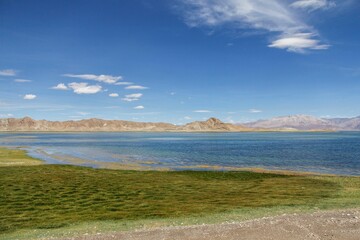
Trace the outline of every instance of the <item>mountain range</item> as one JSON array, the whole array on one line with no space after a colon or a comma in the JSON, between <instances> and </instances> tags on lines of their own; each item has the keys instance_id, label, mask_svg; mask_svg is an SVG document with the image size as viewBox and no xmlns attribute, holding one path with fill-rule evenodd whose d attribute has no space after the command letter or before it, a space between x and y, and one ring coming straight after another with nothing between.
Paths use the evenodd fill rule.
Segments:
<instances>
[{"instance_id":1,"label":"mountain range","mask_svg":"<svg viewBox=\"0 0 360 240\"><path fill-rule=\"evenodd\" d=\"M58 121L36 120L29 117L19 118L8 118L0 119L0 131L5 132L22 132L26 131L39 132L116 132L136 131L157 132L232 132L287 131L360 131L360 117L348 118L317 118L312 116L302 115L293 115L289 116L277 117L265 120L261 120L249 123L237 124L225 123L216 118L210 118L205 121L197 121L182 125L176 125L168 123L156 122L136 122L120 120L106 120L94 118L75 121Z\"/></svg>"},{"instance_id":2,"label":"mountain range","mask_svg":"<svg viewBox=\"0 0 360 240\"><path fill-rule=\"evenodd\" d=\"M118 120L103 120L94 118L76 121L64 121L62 122L58 121L36 120L29 117L19 118L21 119L11 118L0 119L0 131L17 132L25 131L42 132L97 132L101 131L108 132L144 131L153 132L167 132L165 131L174 132L229 132L250 131L250 129L244 126L225 123L215 118L211 118L205 121L198 121L179 126L168 123L137 122Z\"/></svg>"},{"instance_id":3,"label":"mountain range","mask_svg":"<svg viewBox=\"0 0 360 240\"><path fill-rule=\"evenodd\" d=\"M317 118L312 116L304 115L291 115L287 116L277 117L265 120L261 120L253 122L242 124L244 126L251 128L275 129L290 130L300 130L304 131L319 130L324 130L347 131L360 131L360 117L346 118Z\"/></svg>"}]
</instances>

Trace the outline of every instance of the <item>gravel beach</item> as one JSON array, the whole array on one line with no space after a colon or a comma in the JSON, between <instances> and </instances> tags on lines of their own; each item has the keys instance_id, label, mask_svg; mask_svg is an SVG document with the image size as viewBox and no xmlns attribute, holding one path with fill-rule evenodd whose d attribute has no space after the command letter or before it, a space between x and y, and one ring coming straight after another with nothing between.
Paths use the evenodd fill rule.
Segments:
<instances>
[{"instance_id":1,"label":"gravel beach","mask_svg":"<svg viewBox=\"0 0 360 240\"><path fill-rule=\"evenodd\" d=\"M254 239L261 240L286 240L290 239L294 240L315 239L333 240L337 239L346 240L360 240L360 209L352 210L330 211L299 214L286 214L278 216L262 218L248 221L210 225L187 226L181 227L171 227L132 231L128 232L120 232L103 234L80 236L72 238L68 238L65 240L108 240L112 239L133 240L164 240L168 239L175 240L239 240L237 239L246 240Z\"/></svg>"}]
</instances>

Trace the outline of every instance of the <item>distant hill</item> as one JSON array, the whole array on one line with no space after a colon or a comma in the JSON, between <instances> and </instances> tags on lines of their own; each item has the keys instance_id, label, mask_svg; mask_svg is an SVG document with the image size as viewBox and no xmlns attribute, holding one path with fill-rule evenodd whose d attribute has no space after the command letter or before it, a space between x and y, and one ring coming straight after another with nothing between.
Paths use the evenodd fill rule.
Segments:
<instances>
[{"instance_id":1,"label":"distant hill","mask_svg":"<svg viewBox=\"0 0 360 240\"><path fill-rule=\"evenodd\" d=\"M236 131L249 131L248 128L227 123L224 123L218 119L214 118L211 118L206 121L199 121L180 126L167 123L137 122L118 120L104 120L95 118L76 121L64 121L62 122L58 121L36 120L29 117L19 119L13 118L0 119L0 131L11 131L15 132L28 131L51 132L51 131L70 132L94 132L98 131L113 132L140 131L157 132L169 131L177 132L208 132L215 131L219 132Z\"/></svg>"},{"instance_id":2,"label":"distant hill","mask_svg":"<svg viewBox=\"0 0 360 240\"><path fill-rule=\"evenodd\" d=\"M241 125L234 125L229 123L225 123L216 118L211 118L206 121L198 121L192 122L180 127L181 130L186 131L190 131L188 132L195 131L235 131L233 132L240 131L248 131L252 130L248 128Z\"/></svg>"},{"instance_id":3,"label":"distant hill","mask_svg":"<svg viewBox=\"0 0 360 240\"><path fill-rule=\"evenodd\" d=\"M287 116L277 117L265 120L261 120L253 122L242 124L245 126L251 128L277 129L290 129L307 131L316 130L333 130L356 131L360 131L360 117L348 118L317 118L312 116L302 115L293 115Z\"/></svg>"},{"instance_id":4,"label":"distant hill","mask_svg":"<svg viewBox=\"0 0 360 240\"><path fill-rule=\"evenodd\" d=\"M273 131L325 131L329 130L360 131L360 117L348 118L339 118L327 119L304 115L292 115L290 116L276 117L271 119L242 124L235 124L225 123L216 118L211 118L205 121L196 121L180 126L168 123L156 122L136 122L120 120L106 120L94 118L75 121L58 121L36 120L29 117L19 118L10 118L0 119L0 131L17 132L31 131L35 132L124 132L136 131L155 132L250 132Z\"/></svg>"},{"instance_id":5,"label":"distant hill","mask_svg":"<svg viewBox=\"0 0 360 240\"><path fill-rule=\"evenodd\" d=\"M78 131L82 132L87 131L165 131L177 129L175 125L166 123L150 123L136 122L117 120L106 120L98 119L94 118L76 121L55 121L39 120L35 120L29 117L18 119L14 118L0 119L0 131Z\"/></svg>"}]
</instances>

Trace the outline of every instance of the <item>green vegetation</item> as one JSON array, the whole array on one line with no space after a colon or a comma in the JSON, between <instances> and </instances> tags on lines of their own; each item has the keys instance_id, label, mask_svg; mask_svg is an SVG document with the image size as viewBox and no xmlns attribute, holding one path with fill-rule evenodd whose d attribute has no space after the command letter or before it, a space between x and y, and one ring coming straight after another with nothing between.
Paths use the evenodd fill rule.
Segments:
<instances>
[{"instance_id":1,"label":"green vegetation","mask_svg":"<svg viewBox=\"0 0 360 240\"><path fill-rule=\"evenodd\" d=\"M0 146L0 167L5 166L21 166L38 165L42 164L42 161L32 158L27 155L25 151L17 149L13 149L1 148Z\"/></svg>"},{"instance_id":2,"label":"green vegetation","mask_svg":"<svg viewBox=\"0 0 360 240\"><path fill-rule=\"evenodd\" d=\"M227 220L225 216L237 219L234 215L260 216L262 212L270 211L278 212L285 209L292 210L312 208L316 207L323 209L349 207L360 207L360 178L350 177L298 176L264 173L244 172L194 172L190 171L174 172L146 171L126 171L99 169L62 165L40 165L38 166L16 166L0 167L0 235L9 237L13 232L18 231L22 232L37 229L71 228L75 225L101 226L101 222L124 225L136 222L143 224L148 221L154 221L161 222L161 220L179 222L175 219L186 219L202 219L210 223L214 219ZM0 153L10 151L7 156L14 156L27 157L16 150L6 150L0 149Z\"/></svg>"}]
</instances>

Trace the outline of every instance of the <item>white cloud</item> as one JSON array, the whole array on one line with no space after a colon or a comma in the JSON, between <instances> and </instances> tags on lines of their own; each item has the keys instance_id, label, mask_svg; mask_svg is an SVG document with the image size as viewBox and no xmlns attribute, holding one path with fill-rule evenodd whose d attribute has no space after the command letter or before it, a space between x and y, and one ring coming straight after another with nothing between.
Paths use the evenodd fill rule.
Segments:
<instances>
[{"instance_id":1,"label":"white cloud","mask_svg":"<svg viewBox=\"0 0 360 240\"><path fill-rule=\"evenodd\" d=\"M23 83L33 82L31 80L25 79L15 79L14 82Z\"/></svg>"},{"instance_id":2,"label":"white cloud","mask_svg":"<svg viewBox=\"0 0 360 240\"><path fill-rule=\"evenodd\" d=\"M126 97L133 98L139 98L143 96L143 94L139 93L134 93L136 94L132 94L126 95Z\"/></svg>"},{"instance_id":3,"label":"white cloud","mask_svg":"<svg viewBox=\"0 0 360 240\"><path fill-rule=\"evenodd\" d=\"M135 107L134 108L134 109L139 110L141 110L145 108L144 106L140 105Z\"/></svg>"},{"instance_id":4,"label":"white cloud","mask_svg":"<svg viewBox=\"0 0 360 240\"><path fill-rule=\"evenodd\" d=\"M88 112L80 112L82 111L76 113L82 116L86 116L92 114Z\"/></svg>"},{"instance_id":5,"label":"white cloud","mask_svg":"<svg viewBox=\"0 0 360 240\"><path fill-rule=\"evenodd\" d=\"M205 110L196 110L193 112L198 113L210 113L213 111Z\"/></svg>"},{"instance_id":6,"label":"white cloud","mask_svg":"<svg viewBox=\"0 0 360 240\"><path fill-rule=\"evenodd\" d=\"M261 113L262 111L263 110L255 109L249 109L249 112L252 113Z\"/></svg>"},{"instance_id":7,"label":"white cloud","mask_svg":"<svg viewBox=\"0 0 360 240\"><path fill-rule=\"evenodd\" d=\"M326 0L298 0L291 4L290 6L294 8L306 9L307 10L326 9L337 6L336 5L336 3L332 1Z\"/></svg>"},{"instance_id":8,"label":"white cloud","mask_svg":"<svg viewBox=\"0 0 360 240\"><path fill-rule=\"evenodd\" d=\"M134 90L141 90L148 89L148 88L143 86L137 85L131 85L133 86L129 86L125 87L125 89Z\"/></svg>"},{"instance_id":9,"label":"white cloud","mask_svg":"<svg viewBox=\"0 0 360 240\"><path fill-rule=\"evenodd\" d=\"M10 118L15 116L12 114L0 114L0 118Z\"/></svg>"},{"instance_id":10,"label":"white cloud","mask_svg":"<svg viewBox=\"0 0 360 240\"><path fill-rule=\"evenodd\" d=\"M139 99L144 95L140 93L137 93L133 94L129 94L124 96L126 97L122 98L123 101L127 101L130 102L139 100Z\"/></svg>"},{"instance_id":11,"label":"white cloud","mask_svg":"<svg viewBox=\"0 0 360 240\"><path fill-rule=\"evenodd\" d=\"M37 96L33 94L28 94L24 95L23 99L28 100L32 100L36 98Z\"/></svg>"},{"instance_id":12,"label":"white cloud","mask_svg":"<svg viewBox=\"0 0 360 240\"><path fill-rule=\"evenodd\" d=\"M119 97L119 94L115 93L112 93L108 95L111 97Z\"/></svg>"},{"instance_id":13,"label":"white cloud","mask_svg":"<svg viewBox=\"0 0 360 240\"><path fill-rule=\"evenodd\" d=\"M191 120L192 118L188 116L185 116L184 119L187 120Z\"/></svg>"},{"instance_id":14,"label":"white cloud","mask_svg":"<svg viewBox=\"0 0 360 240\"><path fill-rule=\"evenodd\" d=\"M15 76L17 73L17 71L12 69L3 69L5 70L0 70L0 76Z\"/></svg>"},{"instance_id":15,"label":"white cloud","mask_svg":"<svg viewBox=\"0 0 360 240\"><path fill-rule=\"evenodd\" d=\"M57 85L51 88L51 89L58 90L68 90L69 88L63 83L61 83Z\"/></svg>"},{"instance_id":16,"label":"white cloud","mask_svg":"<svg viewBox=\"0 0 360 240\"><path fill-rule=\"evenodd\" d=\"M102 82L110 84L114 84L118 82L118 81L122 79L122 76L101 75L87 74L82 74L78 75L74 74L64 74L63 76L67 77L84 79L85 80L93 80L95 81Z\"/></svg>"},{"instance_id":17,"label":"white cloud","mask_svg":"<svg viewBox=\"0 0 360 240\"><path fill-rule=\"evenodd\" d=\"M119 82L115 83L115 85L130 85L134 83L131 82Z\"/></svg>"},{"instance_id":18,"label":"white cloud","mask_svg":"<svg viewBox=\"0 0 360 240\"><path fill-rule=\"evenodd\" d=\"M277 40L268 46L277 47L276 41L294 37L304 34L308 36L306 39L307 41L312 40L311 44L305 44L301 45L301 50L309 49L316 50L328 48L330 46L322 44L318 38L317 32L313 27L306 24L307 20L301 19L303 15L297 14L294 8L289 6L289 2L284 0L224 0L220 1L214 0L184 0L181 5L183 14L185 18L185 22L192 27L199 27L204 26L213 28L224 26L239 30L247 30L247 29L271 32L278 34ZM294 44L288 43L286 48L283 44L278 48L288 50L294 52L300 52L297 43Z\"/></svg>"},{"instance_id":19,"label":"white cloud","mask_svg":"<svg viewBox=\"0 0 360 240\"><path fill-rule=\"evenodd\" d=\"M86 83L81 83L73 82L68 85L70 88L74 90L74 93L79 94L93 94L97 93L101 91L102 87L98 85L89 85Z\"/></svg>"},{"instance_id":20,"label":"white cloud","mask_svg":"<svg viewBox=\"0 0 360 240\"><path fill-rule=\"evenodd\" d=\"M307 49L319 50L323 50L328 49L331 45L321 44L319 40L312 39L313 34L305 33L300 34L299 32L299 34L295 34L290 36L285 36L278 39L272 42L269 46L275 48L286 49L287 51L301 53L305 51Z\"/></svg>"}]
</instances>

